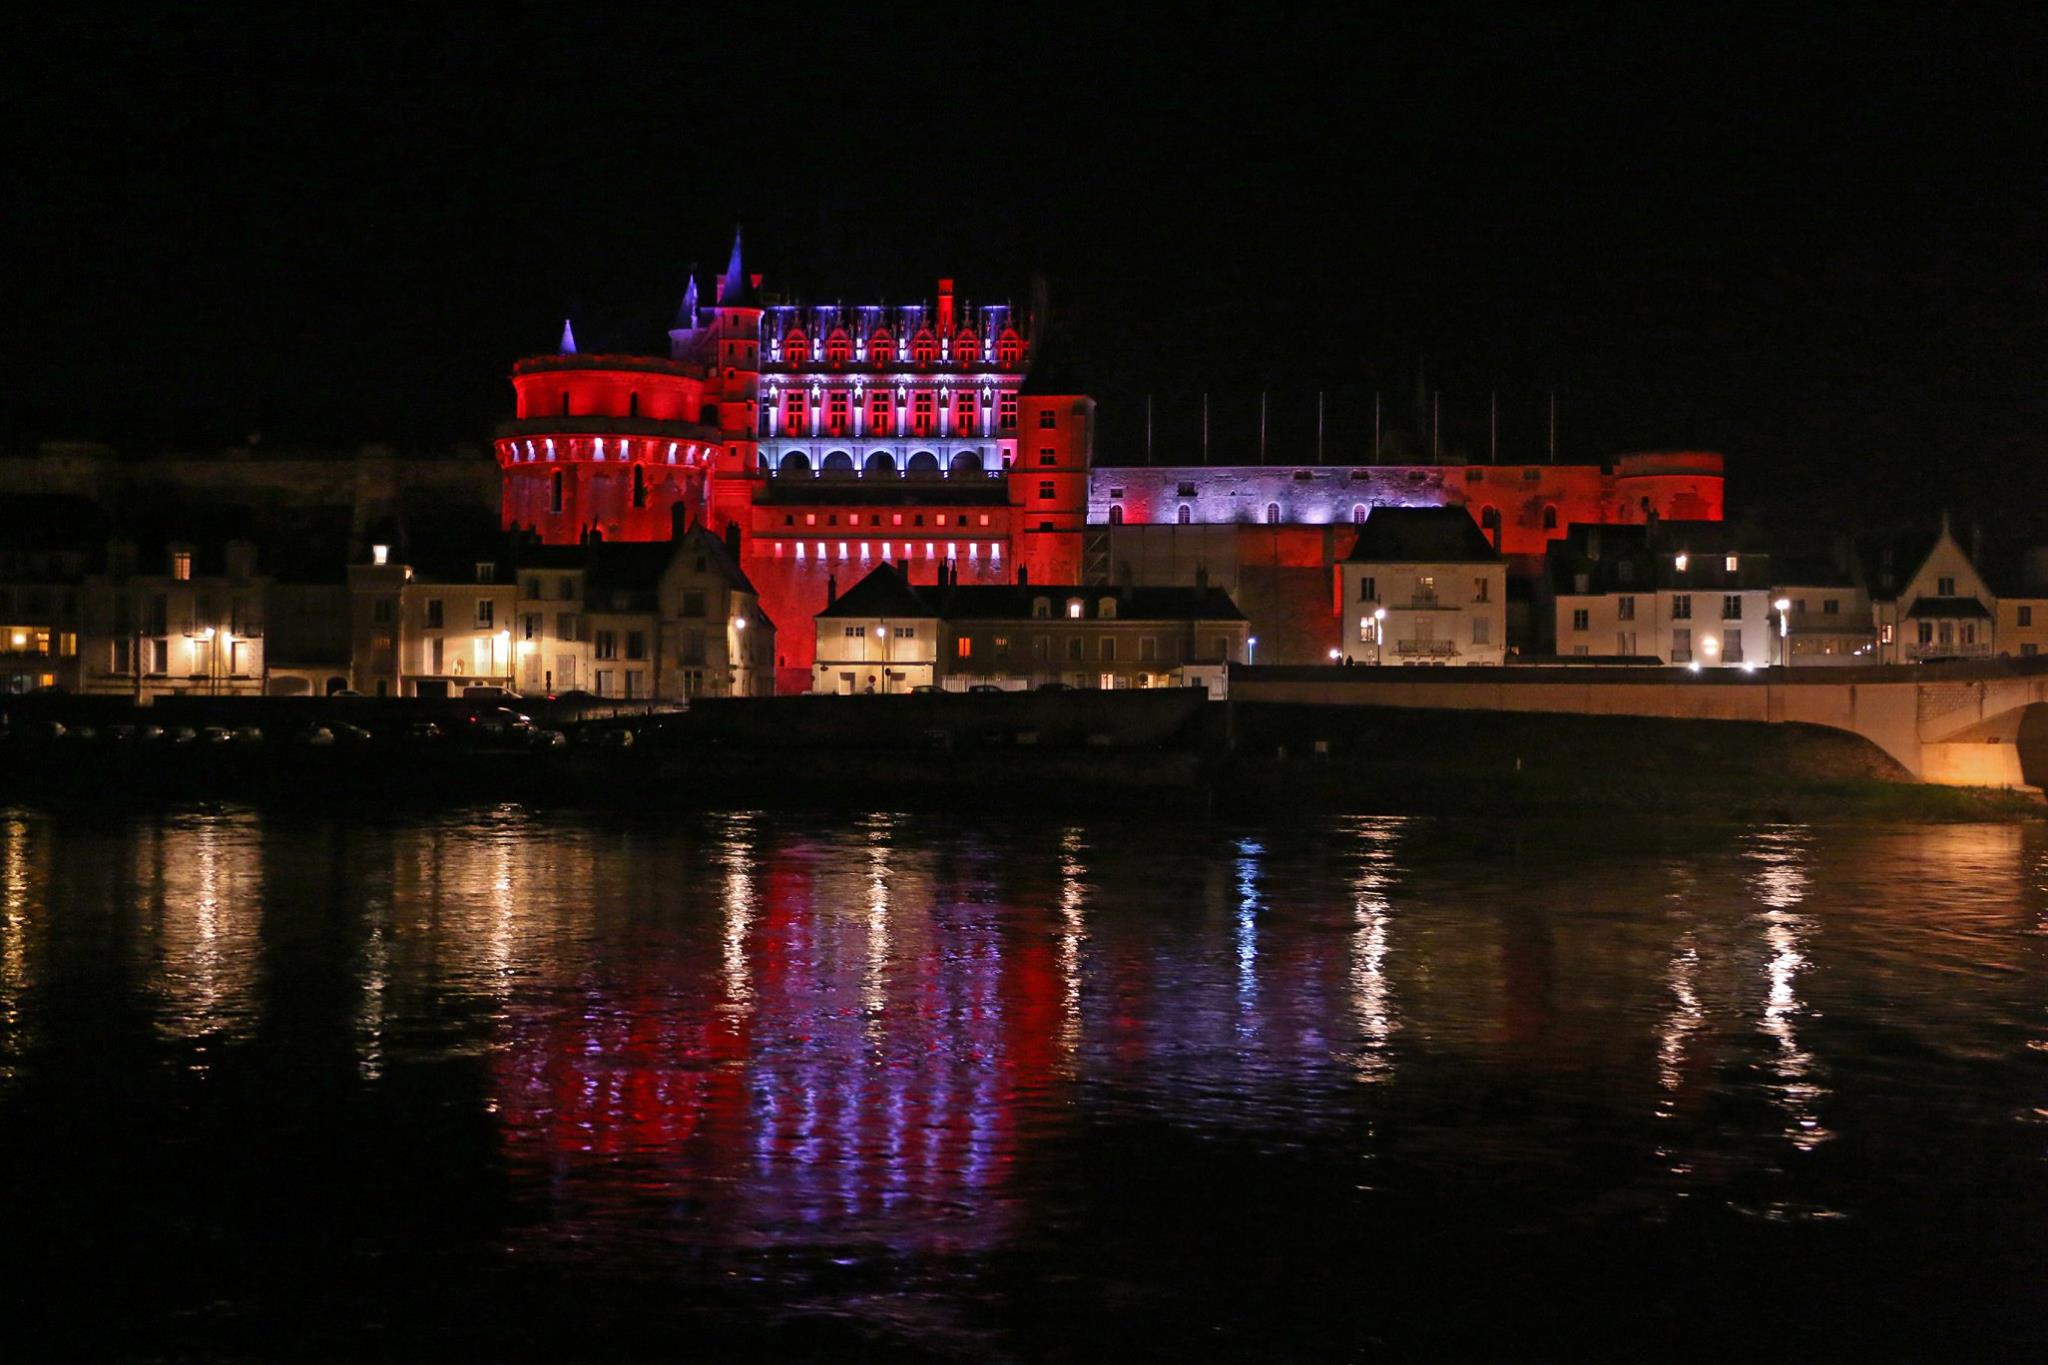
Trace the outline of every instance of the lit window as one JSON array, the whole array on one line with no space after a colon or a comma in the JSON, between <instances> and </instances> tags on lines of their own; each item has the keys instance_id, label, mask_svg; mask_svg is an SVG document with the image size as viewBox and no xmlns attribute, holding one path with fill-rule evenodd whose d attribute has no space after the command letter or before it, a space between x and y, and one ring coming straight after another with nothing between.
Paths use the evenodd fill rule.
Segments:
<instances>
[{"instance_id":1,"label":"lit window","mask_svg":"<svg viewBox=\"0 0 2048 1365\"><path fill-rule=\"evenodd\" d=\"M1725 556L1724 567L1726 572L1733 573L1738 571L1739 565L1739 557L1734 555Z\"/></svg>"},{"instance_id":2,"label":"lit window","mask_svg":"<svg viewBox=\"0 0 2048 1365\"><path fill-rule=\"evenodd\" d=\"M192 553L186 550L177 550L172 553L171 558L172 577L179 581L189 581L192 575Z\"/></svg>"},{"instance_id":3,"label":"lit window","mask_svg":"<svg viewBox=\"0 0 2048 1365\"><path fill-rule=\"evenodd\" d=\"M389 546L385 544L372 545L372 561L374 565L383 566L388 564Z\"/></svg>"},{"instance_id":4,"label":"lit window","mask_svg":"<svg viewBox=\"0 0 2048 1365\"><path fill-rule=\"evenodd\" d=\"M1071 599L1067 605L1068 609L1067 613L1070 619L1080 619L1083 614L1083 602L1079 599Z\"/></svg>"},{"instance_id":5,"label":"lit window","mask_svg":"<svg viewBox=\"0 0 2048 1365\"><path fill-rule=\"evenodd\" d=\"M972 638L967 636L962 636L956 642L956 656L965 659L972 657Z\"/></svg>"},{"instance_id":6,"label":"lit window","mask_svg":"<svg viewBox=\"0 0 2048 1365\"><path fill-rule=\"evenodd\" d=\"M1680 553L1674 557L1674 567L1676 571L1682 573L1687 571L1689 558L1685 553Z\"/></svg>"}]
</instances>

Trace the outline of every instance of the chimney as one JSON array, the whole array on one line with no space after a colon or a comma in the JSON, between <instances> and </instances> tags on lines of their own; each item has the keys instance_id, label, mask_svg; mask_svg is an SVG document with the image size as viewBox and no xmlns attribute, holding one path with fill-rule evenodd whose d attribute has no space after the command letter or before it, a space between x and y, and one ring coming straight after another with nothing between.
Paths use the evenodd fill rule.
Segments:
<instances>
[{"instance_id":1,"label":"chimney","mask_svg":"<svg viewBox=\"0 0 2048 1365\"><path fill-rule=\"evenodd\" d=\"M938 281L937 323L939 335L951 336L954 325L954 301L953 297L954 281L950 278L943 278Z\"/></svg>"},{"instance_id":2,"label":"chimney","mask_svg":"<svg viewBox=\"0 0 2048 1365\"><path fill-rule=\"evenodd\" d=\"M836 574L828 574L827 593L827 607L836 604L837 593L836 580Z\"/></svg>"}]
</instances>

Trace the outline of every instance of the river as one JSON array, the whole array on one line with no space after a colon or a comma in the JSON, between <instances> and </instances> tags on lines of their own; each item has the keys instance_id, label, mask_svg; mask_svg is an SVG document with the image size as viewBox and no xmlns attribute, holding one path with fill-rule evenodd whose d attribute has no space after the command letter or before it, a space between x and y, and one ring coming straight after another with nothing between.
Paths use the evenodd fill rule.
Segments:
<instances>
[{"instance_id":1,"label":"river","mask_svg":"<svg viewBox=\"0 0 2048 1365\"><path fill-rule=\"evenodd\" d=\"M0 809L0 1191L10 1358L294 1359L1347 1359L1461 1356L2030 1356L2048 1345L2048 829L2040 825L1689 828L1661 822L1326 818L1291 824L982 821L921 816L563 815L502 806L423 817L218 808L92 814Z\"/></svg>"}]
</instances>

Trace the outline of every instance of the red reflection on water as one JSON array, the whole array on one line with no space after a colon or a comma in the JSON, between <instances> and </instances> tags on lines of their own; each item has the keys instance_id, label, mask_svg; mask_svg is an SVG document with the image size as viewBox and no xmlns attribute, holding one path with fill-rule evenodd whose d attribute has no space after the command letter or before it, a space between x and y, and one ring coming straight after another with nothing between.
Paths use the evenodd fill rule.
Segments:
<instances>
[{"instance_id":1,"label":"red reflection on water","mask_svg":"<svg viewBox=\"0 0 2048 1365\"><path fill-rule=\"evenodd\" d=\"M1065 986L1053 942L1005 940L995 908L921 876L878 866L872 878L792 857L728 881L725 933L648 941L644 951L594 966L577 997L510 1003L493 1063L507 1160L548 1172L552 1222L586 1236L599 1224L650 1221L621 1202L662 1199L689 1213L693 1240L713 1221L729 1241L767 1245L787 1239L879 1242L896 1250L939 1251L987 1245L1003 1237L1002 1193L1017 1153L1017 1108L1054 1084Z\"/></svg>"}]
</instances>

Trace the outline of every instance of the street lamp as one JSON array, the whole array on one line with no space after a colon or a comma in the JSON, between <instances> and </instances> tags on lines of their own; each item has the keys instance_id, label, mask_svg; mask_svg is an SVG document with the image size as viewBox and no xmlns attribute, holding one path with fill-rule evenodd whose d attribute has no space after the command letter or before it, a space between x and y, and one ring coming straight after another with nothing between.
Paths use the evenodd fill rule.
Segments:
<instances>
[{"instance_id":1,"label":"street lamp","mask_svg":"<svg viewBox=\"0 0 2048 1365\"><path fill-rule=\"evenodd\" d=\"M1247 664L1255 664L1255 653L1258 642L1257 636L1249 636L1247 642Z\"/></svg>"},{"instance_id":2,"label":"street lamp","mask_svg":"<svg viewBox=\"0 0 2048 1365\"><path fill-rule=\"evenodd\" d=\"M1374 610L1375 668L1383 664L1385 622L1387 614L1386 610L1382 605Z\"/></svg>"},{"instance_id":3,"label":"street lamp","mask_svg":"<svg viewBox=\"0 0 2048 1365\"><path fill-rule=\"evenodd\" d=\"M1780 643L1780 667L1789 667L1788 614L1792 604L1789 598L1782 597L1775 600L1773 605L1778 614L1778 632Z\"/></svg>"}]
</instances>

